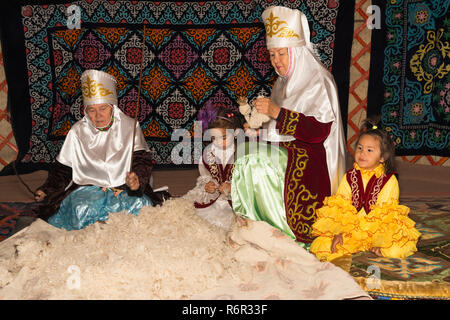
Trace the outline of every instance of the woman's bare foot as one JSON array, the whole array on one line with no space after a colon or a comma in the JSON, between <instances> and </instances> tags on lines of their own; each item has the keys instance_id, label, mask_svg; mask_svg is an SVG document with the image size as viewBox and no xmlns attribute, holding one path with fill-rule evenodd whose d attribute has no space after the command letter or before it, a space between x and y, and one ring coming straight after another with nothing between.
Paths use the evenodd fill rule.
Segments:
<instances>
[{"instance_id":1,"label":"woman's bare foot","mask_svg":"<svg viewBox=\"0 0 450 320\"><path fill-rule=\"evenodd\" d=\"M378 247L373 247L369 249L369 251L377 255L378 256L382 256L381 249Z\"/></svg>"}]
</instances>

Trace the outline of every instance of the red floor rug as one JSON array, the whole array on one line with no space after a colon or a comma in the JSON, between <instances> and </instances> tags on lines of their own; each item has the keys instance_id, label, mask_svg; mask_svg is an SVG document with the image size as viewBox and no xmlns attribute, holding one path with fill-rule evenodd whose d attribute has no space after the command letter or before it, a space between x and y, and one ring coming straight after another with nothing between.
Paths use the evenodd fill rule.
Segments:
<instances>
[{"instance_id":1,"label":"red floor rug","mask_svg":"<svg viewBox=\"0 0 450 320\"><path fill-rule=\"evenodd\" d=\"M36 219L33 210L37 205L36 203L9 202L8 202L0 203L0 241L3 240L27 226Z\"/></svg>"}]
</instances>

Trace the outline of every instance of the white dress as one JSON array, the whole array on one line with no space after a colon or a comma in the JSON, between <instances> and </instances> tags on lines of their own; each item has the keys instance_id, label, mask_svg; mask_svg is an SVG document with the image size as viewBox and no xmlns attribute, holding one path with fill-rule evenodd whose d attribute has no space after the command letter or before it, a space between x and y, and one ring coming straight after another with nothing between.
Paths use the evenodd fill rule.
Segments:
<instances>
[{"instance_id":1,"label":"white dress","mask_svg":"<svg viewBox=\"0 0 450 320\"><path fill-rule=\"evenodd\" d=\"M220 194L217 190L213 193L209 193L205 190L205 186L208 182L213 181L217 187L221 184L225 182L231 183L231 179L234 166L234 155L235 147L233 143L226 150L222 150L212 144L204 150L203 155L199 161L199 171L200 175L197 179L196 186L182 197L184 198L193 201L198 215L210 223L227 230L229 229L235 216L231 204L231 194Z\"/></svg>"}]
</instances>

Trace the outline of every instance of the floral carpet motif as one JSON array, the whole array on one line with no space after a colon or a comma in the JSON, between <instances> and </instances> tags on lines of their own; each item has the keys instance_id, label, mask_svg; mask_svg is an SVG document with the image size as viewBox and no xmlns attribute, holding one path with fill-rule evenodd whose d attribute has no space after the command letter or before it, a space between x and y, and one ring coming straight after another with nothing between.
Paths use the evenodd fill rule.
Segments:
<instances>
[{"instance_id":1,"label":"floral carpet motif","mask_svg":"<svg viewBox=\"0 0 450 320\"><path fill-rule=\"evenodd\" d=\"M260 17L266 6L280 4L303 11L310 22L312 42L316 45L317 54L327 68L342 75L336 68L349 67L338 57L347 55L349 48L341 48L338 55L335 50L342 35L351 37L352 19L342 19L341 11L353 18L352 1L345 1L346 10L341 10L342 1L292 0L264 2L248 1L107 1L92 0L64 1L50 4L37 0L21 1L21 6L12 4L1 15L7 36L2 44L5 58L5 71L10 80L8 84L14 132L19 149L17 169L21 172L47 168L56 157L70 127L84 116L79 78L85 69L98 69L114 75L118 81L119 108L127 115L134 117L138 96L140 109L138 119L156 165L173 167L172 150L180 142L180 138L172 138L172 134L179 130L192 137L195 130L194 124L199 110L208 103L238 111L238 96L246 96L250 100L260 95L269 96L276 75L271 65L265 43L265 29ZM81 17L79 28L70 28L74 14L70 6L77 8ZM350 29L337 32L339 22L345 23ZM23 81L13 81L14 74ZM348 93L348 83L341 88ZM23 57L14 52L24 52ZM139 80L141 80L141 90L139 95ZM191 140L191 152L195 149ZM347 109L346 102L341 108ZM140 78L142 60L142 78Z\"/></svg>"},{"instance_id":2,"label":"floral carpet motif","mask_svg":"<svg viewBox=\"0 0 450 320\"><path fill-rule=\"evenodd\" d=\"M418 251L405 259L399 259L380 257L368 252L354 254L351 260L351 265L347 263L347 268L351 275L356 278L360 285L374 297L383 298L416 299L439 299L450 298L450 198L436 199L404 199L399 201L411 209L409 217L416 222L416 227L422 234L417 244Z\"/></svg>"},{"instance_id":3,"label":"floral carpet motif","mask_svg":"<svg viewBox=\"0 0 450 320\"><path fill-rule=\"evenodd\" d=\"M382 18L381 30L373 30L371 70L369 82L368 103L368 114L382 114L381 124L390 134L396 146L396 155L429 155L450 156L450 28L449 1L435 0L420 1L416 0L374 0L373 3L381 8Z\"/></svg>"}]
</instances>

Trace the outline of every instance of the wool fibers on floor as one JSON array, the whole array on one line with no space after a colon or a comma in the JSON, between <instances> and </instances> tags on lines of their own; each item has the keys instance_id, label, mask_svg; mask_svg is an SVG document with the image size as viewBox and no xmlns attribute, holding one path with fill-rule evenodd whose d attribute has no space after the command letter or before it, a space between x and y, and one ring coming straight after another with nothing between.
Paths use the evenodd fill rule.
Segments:
<instances>
[{"instance_id":1,"label":"wool fibers on floor","mask_svg":"<svg viewBox=\"0 0 450 320\"><path fill-rule=\"evenodd\" d=\"M182 199L172 199L157 207L144 207L138 216L125 213L110 214L109 219L103 223L98 222L82 230L70 231L55 228L40 219L12 237L0 243L0 299L260 299L331 299L367 297L365 293L347 273L329 263L321 263L292 240L264 222L256 222L243 219L235 220L229 232L212 225L197 215L192 202Z\"/></svg>"},{"instance_id":2,"label":"wool fibers on floor","mask_svg":"<svg viewBox=\"0 0 450 320\"><path fill-rule=\"evenodd\" d=\"M145 207L138 216L122 213L112 213L106 223L96 223L78 231L59 230L48 225L45 231L19 235L14 243L15 251L12 259L0 258L0 293L3 298L26 299L183 299L207 289L217 286L219 280L224 277L245 276L245 266L233 261L232 250L224 244L226 232L206 222L196 215L192 204L182 200L170 200L162 207Z\"/></svg>"}]
</instances>

